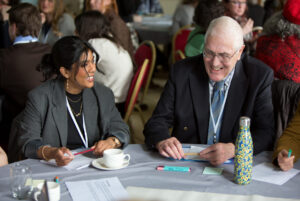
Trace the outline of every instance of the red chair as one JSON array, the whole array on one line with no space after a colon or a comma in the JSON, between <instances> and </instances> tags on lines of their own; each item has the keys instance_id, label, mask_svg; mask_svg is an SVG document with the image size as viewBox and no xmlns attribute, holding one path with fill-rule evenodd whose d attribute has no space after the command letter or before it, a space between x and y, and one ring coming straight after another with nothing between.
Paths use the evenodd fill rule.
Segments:
<instances>
[{"instance_id":1,"label":"red chair","mask_svg":"<svg viewBox=\"0 0 300 201\"><path fill-rule=\"evenodd\" d=\"M177 50L175 54L175 62L179 61L186 58L185 54L180 50Z\"/></svg>"},{"instance_id":2,"label":"red chair","mask_svg":"<svg viewBox=\"0 0 300 201\"><path fill-rule=\"evenodd\" d=\"M179 50L183 53L187 42L188 37L190 33L193 29L194 27L190 26L192 25L188 25L181 28L177 31L173 37L172 42L172 62L175 63L176 61L175 53Z\"/></svg>"},{"instance_id":3,"label":"red chair","mask_svg":"<svg viewBox=\"0 0 300 201\"><path fill-rule=\"evenodd\" d=\"M124 120L127 124L130 116L134 107L137 108L140 114L141 118L144 124L144 118L143 120L142 112L139 106L135 106L136 101L146 75L146 73L149 69L149 60L147 59L145 59L143 63L139 68L135 74L132 80L128 93L125 105L125 115Z\"/></svg>"},{"instance_id":4,"label":"red chair","mask_svg":"<svg viewBox=\"0 0 300 201\"><path fill-rule=\"evenodd\" d=\"M142 87L143 85L143 92L141 97L140 98L139 102L142 106L144 98L148 91L152 78L153 72L155 67L156 59L156 51L154 43L151 41L145 41L141 43L134 56L135 57L135 61L138 66L141 66L145 60L146 59L150 60L149 61L149 64L150 66L146 73L146 79L145 77Z\"/></svg>"}]
</instances>

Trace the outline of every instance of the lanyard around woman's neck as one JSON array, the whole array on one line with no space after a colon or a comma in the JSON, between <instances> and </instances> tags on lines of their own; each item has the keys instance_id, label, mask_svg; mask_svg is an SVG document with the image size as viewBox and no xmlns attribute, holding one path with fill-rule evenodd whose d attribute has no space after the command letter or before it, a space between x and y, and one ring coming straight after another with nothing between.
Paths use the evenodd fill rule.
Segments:
<instances>
[{"instance_id":1,"label":"lanyard around woman's neck","mask_svg":"<svg viewBox=\"0 0 300 201\"><path fill-rule=\"evenodd\" d=\"M68 101L67 96L66 97L66 102L68 110L69 113L77 130L80 137L86 149L87 147L88 149L88 139L86 129L85 122L84 113L82 112L83 123L84 137L83 135L80 128L79 127L77 122L72 111Z\"/></svg>"}]
</instances>

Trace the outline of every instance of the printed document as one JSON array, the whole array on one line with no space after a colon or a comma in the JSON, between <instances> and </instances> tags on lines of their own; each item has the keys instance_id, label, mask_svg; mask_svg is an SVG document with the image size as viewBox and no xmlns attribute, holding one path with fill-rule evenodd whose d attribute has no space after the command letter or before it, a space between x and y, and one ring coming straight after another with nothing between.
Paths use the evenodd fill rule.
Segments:
<instances>
[{"instance_id":1,"label":"printed document","mask_svg":"<svg viewBox=\"0 0 300 201\"><path fill-rule=\"evenodd\" d=\"M89 201L113 201L128 200L129 197L127 192L117 177L112 177L114 178L107 178L95 180L76 181L74 182L66 182L66 185L71 195L73 201L80 201L84 200Z\"/></svg>"}]
</instances>

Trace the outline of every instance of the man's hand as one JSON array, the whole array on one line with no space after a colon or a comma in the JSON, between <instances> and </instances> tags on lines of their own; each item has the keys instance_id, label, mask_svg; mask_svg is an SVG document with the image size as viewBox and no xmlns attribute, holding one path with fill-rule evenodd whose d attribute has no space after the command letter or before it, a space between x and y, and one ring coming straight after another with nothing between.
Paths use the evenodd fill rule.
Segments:
<instances>
[{"instance_id":1,"label":"man's hand","mask_svg":"<svg viewBox=\"0 0 300 201\"><path fill-rule=\"evenodd\" d=\"M174 159L179 159L179 160L184 157L184 152L183 152L181 143L174 137L171 137L171 138L161 141L158 143L157 143L156 147L161 155L167 157L171 157Z\"/></svg>"},{"instance_id":2,"label":"man's hand","mask_svg":"<svg viewBox=\"0 0 300 201\"><path fill-rule=\"evenodd\" d=\"M287 171L294 167L293 166L294 156L288 157L288 151L284 149L282 150L278 153L278 159L277 157L279 167L284 171Z\"/></svg>"},{"instance_id":3,"label":"man's hand","mask_svg":"<svg viewBox=\"0 0 300 201\"><path fill-rule=\"evenodd\" d=\"M234 157L235 149L235 145L232 143L218 143L213 145L212 145L207 148L199 153L200 157L208 160L211 164L216 166L222 164L229 159L233 157Z\"/></svg>"}]
</instances>

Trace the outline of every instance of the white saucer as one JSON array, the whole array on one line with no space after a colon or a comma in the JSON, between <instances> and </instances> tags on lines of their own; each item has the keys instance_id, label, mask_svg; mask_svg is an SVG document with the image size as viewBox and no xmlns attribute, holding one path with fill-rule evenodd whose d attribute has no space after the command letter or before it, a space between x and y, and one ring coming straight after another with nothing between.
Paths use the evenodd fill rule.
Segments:
<instances>
[{"instance_id":1,"label":"white saucer","mask_svg":"<svg viewBox=\"0 0 300 201\"><path fill-rule=\"evenodd\" d=\"M103 170L116 170L124 168L128 166L129 164L129 162L128 161L124 162L122 166L115 168L110 168L105 166L103 162L103 158L99 158L92 161L92 166L94 166L96 168Z\"/></svg>"}]
</instances>

